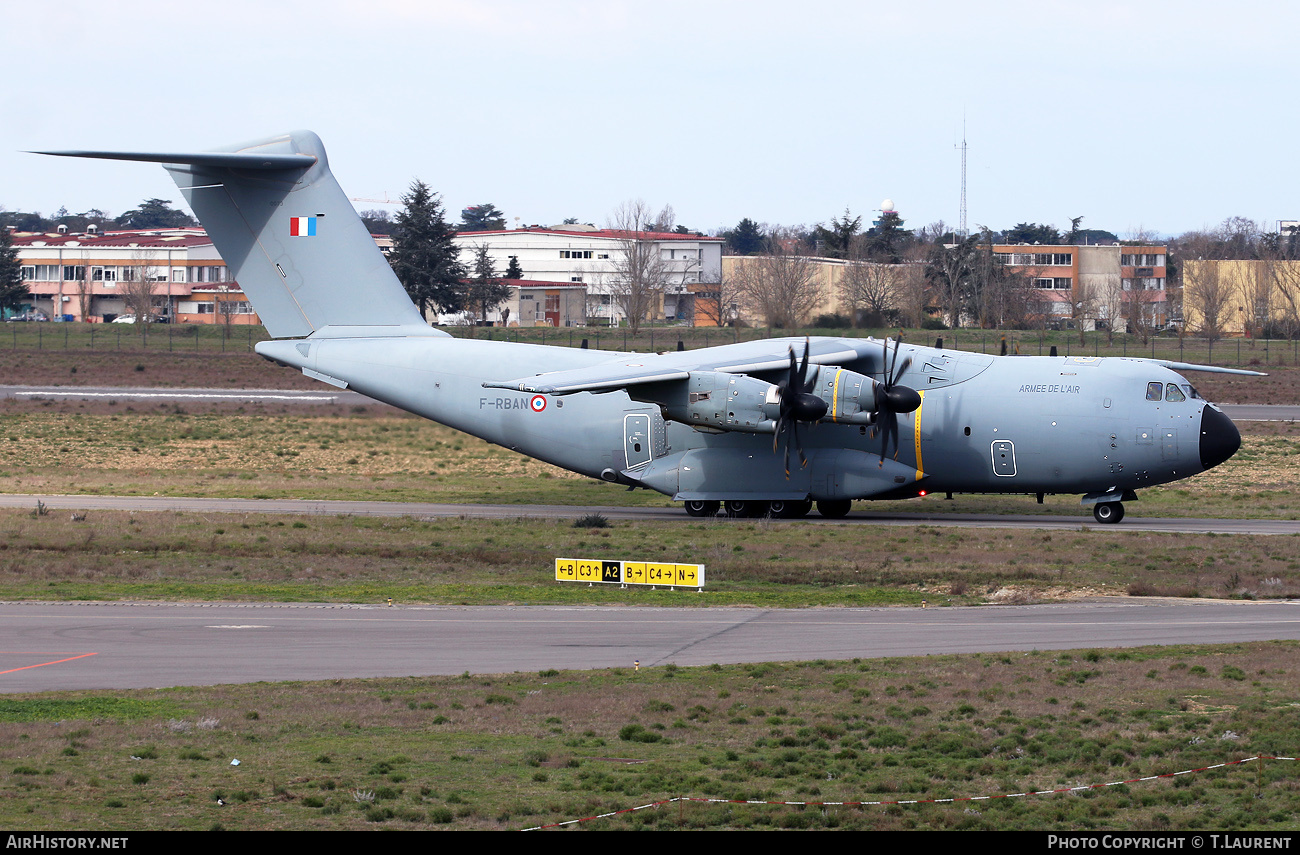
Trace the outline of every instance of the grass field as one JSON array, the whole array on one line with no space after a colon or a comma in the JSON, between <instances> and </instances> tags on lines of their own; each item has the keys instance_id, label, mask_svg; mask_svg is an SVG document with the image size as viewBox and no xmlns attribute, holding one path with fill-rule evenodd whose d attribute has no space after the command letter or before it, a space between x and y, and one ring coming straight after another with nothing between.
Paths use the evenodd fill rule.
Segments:
<instances>
[{"instance_id":1,"label":"grass field","mask_svg":"<svg viewBox=\"0 0 1300 855\"><path fill-rule=\"evenodd\" d=\"M0 697L0 826L12 829L512 829L583 817L678 796L806 802L961 798L1090 785L1201 768L1260 755L1295 755L1300 684L1295 642L1207 646L677 668L295 683ZM1139 829L1294 830L1298 819L1296 762L1280 760L1077 793L949 804L848 807L680 804L589 823L590 828L1066 830Z\"/></svg>"},{"instance_id":2,"label":"grass field","mask_svg":"<svg viewBox=\"0 0 1300 855\"><path fill-rule=\"evenodd\" d=\"M17 510L0 511L0 597L11 599L95 600L381 602L390 596L401 603L522 604L751 605L769 607L920 604L923 599L937 605L1037 601L1099 594L1269 598L1300 596L1300 537L1168 534L1096 528L1080 532L1019 532L927 526L842 528L773 521L733 520L616 523L607 528L576 528L568 521L520 518L515 520L350 518L220 514L89 512L82 521L55 504L45 516ZM553 580L556 557L674 561L706 564L707 591L692 596L610 586L560 585Z\"/></svg>"},{"instance_id":3,"label":"grass field","mask_svg":"<svg viewBox=\"0 0 1300 855\"><path fill-rule=\"evenodd\" d=\"M334 499L361 499L522 504L673 505L666 497L646 491L631 492L541 463L426 420L400 414L388 407L362 407L360 413L300 406L292 412L188 412L171 404L151 408L112 403L10 401L0 403L0 492ZM1300 479L1300 425L1289 423L1244 423L1244 448L1224 465L1187 480L1142 491L1130 512L1150 516L1248 517L1294 519L1300 516L1300 498L1292 488ZM1054 497L1041 507L1028 497L982 495L862 504L873 511L1004 512L1085 515L1075 495Z\"/></svg>"}]
</instances>

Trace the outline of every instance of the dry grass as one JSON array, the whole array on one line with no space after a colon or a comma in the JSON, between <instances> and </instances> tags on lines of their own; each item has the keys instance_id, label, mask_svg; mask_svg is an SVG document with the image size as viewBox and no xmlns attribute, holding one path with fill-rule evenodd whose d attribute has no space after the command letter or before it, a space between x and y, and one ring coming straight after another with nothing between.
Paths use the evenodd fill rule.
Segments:
<instances>
[{"instance_id":1,"label":"dry grass","mask_svg":"<svg viewBox=\"0 0 1300 855\"><path fill-rule=\"evenodd\" d=\"M843 604L1022 602L1108 594L1272 598L1300 596L1300 563L1291 536L1205 536L1098 529L1074 533L916 527L857 527L849 539L836 527L757 521L621 522L607 529L576 529L565 520L433 520L170 513L89 512L80 522L54 500L43 517L21 510L0 510L0 596L12 599L204 599L374 602L392 596L403 602L501 603L505 602L680 603L680 596L611 587L558 586L552 579L555 557L659 558L706 564L707 593L689 600L692 605L753 604L776 607Z\"/></svg>"}]
</instances>

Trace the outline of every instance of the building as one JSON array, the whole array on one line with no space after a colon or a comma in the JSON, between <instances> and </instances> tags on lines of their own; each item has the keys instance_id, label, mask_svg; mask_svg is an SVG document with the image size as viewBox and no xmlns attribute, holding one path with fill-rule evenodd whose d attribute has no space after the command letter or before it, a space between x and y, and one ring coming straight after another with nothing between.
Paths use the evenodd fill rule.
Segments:
<instances>
[{"instance_id":1,"label":"building","mask_svg":"<svg viewBox=\"0 0 1300 855\"><path fill-rule=\"evenodd\" d=\"M510 323L512 319L521 326L537 326L568 327L585 325L587 318L587 288L585 284L572 282L550 282L538 280L507 280L511 288L511 300L502 308L510 310L507 316L502 310L498 311L499 320L504 324Z\"/></svg>"},{"instance_id":2,"label":"building","mask_svg":"<svg viewBox=\"0 0 1300 855\"><path fill-rule=\"evenodd\" d=\"M228 269L204 231L196 228L102 232L92 229L84 233L13 233L13 243L21 263L23 280L32 296L32 307L53 319L95 322L111 321L128 310L128 295L135 289L148 287L156 315L189 323L260 323L237 283L228 278Z\"/></svg>"},{"instance_id":3,"label":"building","mask_svg":"<svg viewBox=\"0 0 1300 855\"><path fill-rule=\"evenodd\" d=\"M1275 260L1189 260L1182 263L1183 309L1188 331L1213 336L1233 336L1288 337L1300 334L1300 261Z\"/></svg>"},{"instance_id":4,"label":"building","mask_svg":"<svg viewBox=\"0 0 1300 855\"><path fill-rule=\"evenodd\" d=\"M1149 326L1162 326L1170 321L1166 287L1167 251L1166 246L1074 245L1000 245L993 247L994 257L1013 272L1028 276L1038 291L1040 310L1047 320L1054 318L1074 318L1086 322L1089 327L1097 320L1136 319Z\"/></svg>"},{"instance_id":5,"label":"building","mask_svg":"<svg viewBox=\"0 0 1300 855\"><path fill-rule=\"evenodd\" d=\"M474 254L479 246L486 246L497 270L504 274L512 258L516 260L526 280L553 283L582 284L586 297L585 317L576 323L616 324L625 318L616 296L630 243L650 244L656 256L664 287L662 303L656 307L653 320L689 322L693 315L692 285L718 281L722 274L722 238L662 232L632 232L578 225L568 225L556 228L530 227L514 230L458 233L454 238L467 269L472 269Z\"/></svg>"}]
</instances>

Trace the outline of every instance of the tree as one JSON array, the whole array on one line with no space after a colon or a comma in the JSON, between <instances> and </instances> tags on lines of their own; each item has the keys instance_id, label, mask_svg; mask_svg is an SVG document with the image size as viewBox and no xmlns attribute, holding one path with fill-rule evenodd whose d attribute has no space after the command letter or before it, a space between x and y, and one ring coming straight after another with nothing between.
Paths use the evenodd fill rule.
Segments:
<instances>
[{"instance_id":1,"label":"tree","mask_svg":"<svg viewBox=\"0 0 1300 855\"><path fill-rule=\"evenodd\" d=\"M896 264L901 261L901 253L907 243L911 238L911 233L902 228L904 221L895 211L888 211L883 213L878 221L867 234L867 256L872 261Z\"/></svg>"},{"instance_id":2,"label":"tree","mask_svg":"<svg viewBox=\"0 0 1300 855\"><path fill-rule=\"evenodd\" d=\"M845 259L849 256L855 238L861 230L861 216L853 217L847 206L841 218L832 218L829 228L818 224L814 229L815 240L821 245L820 254L833 258Z\"/></svg>"},{"instance_id":3,"label":"tree","mask_svg":"<svg viewBox=\"0 0 1300 855\"><path fill-rule=\"evenodd\" d=\"M505 276L506 279L516 280L524 278L524 273L517 256L511 255L509 258Z\"/></svg>"},{"instance_id":4,"label":"tree","mask_svg":"<svg viewBox=\"0 0 1300 855\"><path fill-rule=\"evenodd\" d=\"M979 236L972 235L950 246L940 243L933 244L928 255L925 274L951 327L959 327L963 312L968 309L973 297L972 276L978 250Z\"/></svg>"},{"instance_id":5,"label":"tree","mask_svg":"<svg viewBox=\"0 0 1300 855\"><path fill-rule=\"evenodd\" d=\"M1184 302L1187 307L1196 309L1201 314L1201 332L1213 342L1222 336L1231 297L1229 284L1223 274L1221 263L1206 261L1187 261L1184 267Z\"/></svg>"},{"instance_id":6,"label":"tree","mask_svg":"<svg viewBox=\"0 0 1300 855\"><path fill-rule=\"evenodd\" d=\"M155 320L153 301L155 284L161 275L155 261L147 250L140 250L133 253L133 264L125 269L121 289L122 296L128 311L135 316L135 324L142 337L147 339L150 324Z\"/></svg>"},{"instance_id":7,"label":"tree","mask_svg":"<svg viewBox=\"0 0 1300 855\"><path fill-rule=\"evenodd\" d=\"M862 257L862 253L856 251L841 279L839 288L842 301L850 309L852 324L856 328L863 319L869 327L886 326L887 315L895 309L896 298L903 272L901 265L869 261Z\"/></svg>"},{"instance_id":8,"label":"tree","mask_svg":"<svg viewBox=\"0 0 1300 855\"><path fill-rule=\"evenodd\" d=\"M224 338L229 339L232 334L236 315L240 314L239 310L241 301L231 300L228 296L228 286L220 285L218 293L215 297L215 307L216 313L222 325Z\"/></svg>"},{"instance_id":9,"label":"tree","mask_svg":"<svg viewBox=\"0 0 1300 855\"><path fill-rule=\"evenodd\" d=\"M748 305L762 317L766 326L772 328L795 329L803 325L820 300L817 284L817 265L807 256L781 250L775 241L773 251L748 258L734 270L736 285Z\"/></svg>"},{"instance_id":10,"label":"tree","mask_svg":"<svg viewBox=\"0 0 1300 855\"><path fill-rule=\"evenodd\" d=\"M1065 243L1073 245L1077 244L1081 231L1079 227L1085 216L1079 216L1070 218L1071 230L1065 239Z\"/></svg>"},{"instance_id":11,"label":"tree","mask_svg":"<svg viewBox=\"0 0 1300 855\"><path fill-rule=\"evenodd\" d=\"M696 326L730 326L738 320L743 297L738 278L717 274L715 279L701 281L700 289L695 292L693 302Z\"/></svg>"},{"instance_id":12,"label":"tree","mask_svg":"<svg viewBox=\"0 0 1300 855\"><path fill-rule=\"evenodd\" d=\"M735 228L723 234L728 248L734 255L750 255L760 252L765 247L766 239L759 225L749 218L743 218Z\"/></svg>"},{"instance_id":13,"label":"tree","mask_svg":"<svg viewBox=\"0 0 1300 855\"><path fill-rule=\"evenodd\" d=\"M655 217L645 223L644 227L647 231L668 233L675 232L685 233L684 228L679 231L676 227L676 216L672 204L666 204Z\"/></svg>"},{"instance_id":14,"label":"tree","mask_svg":"<svg viewBox=\"0 0 1300 855\"><path fill-rule=\"evenodd\" d=\"M474 232L481 231L501 231L506 229L505 215L491 203L486 203L480 205L467 207L461 211L461 223L457 230Z\"/></svg>"},{"instance_id":15,"label":"tree","mask_svg":"<svg viewBox=\"0 0 1300 855\"><path fill-rule=\"evenodd\" d=\"M611 297L624 315L634 336L641 324L660 306L669 281L670 271L664 261L658 244L643 233L639 226L651 221L650 211L642 200L626 202L616 210L609 220L609 227L619 234L619 249L611 260L612 271L609 282Z\"/></svg>"},{"instance_id":16,"label":"tree","mask_svg":"<svg viewBox=\"0 0 1300 855\"><path fill-rule=\"evenodd\" d=\"M510 286L497 274L494 262L486 245L476 245L474 249L473 274L469 280L465 302L469 307L477 309L479 318L485 321L490 310L495 308L510 296Z\"/></svg>"},{"instance_id":17,"label":"tree","mask_svg":"<svg viewBox=\"0 0 1300 855\"><path fill-rule=\"evenodd\" d=\"M144 201L136 208L125 212L113 221L116 227L140 230L193 227L197 225L194 219L184 212L172 208L170 200L153 198Z\"/></svg>"},{"instance_id":18,"label":"tree","mask_svg":"<svg viewBox=\"0 0 1300 855\"><path fill-rule=\"evenodd\" d=\"M94 288L92 268L88 265L83 263L82 265L65 265L63 275L65 280L69 280L69 273L75 285L79 311L78 321L89 321L94 299ZM82 262L86 262L86 258L83 254Z\"/></svg>"},{"instance_id":19,"label":"tree","mask_svg":"<svg viewBox=\"0 0 1300 855\"><path fill-rule=\"evenodd\" d=\"M993 251L994 239L991 230L981 227L980 242L971 259L970 296L973 308L981 327L988 328L1022 327L1034 309L1036 295L1032 275L1012 270L998 259Z\"/></svg>"},{"instance_id":20,"label":"tree","mask_svg":"<svg viewBox=\"0 0 1300 855\"><path fill-rule=\"evenodd\" d=\"M6 310L13 312L19 309L30 297L29 289L22 279L22 266L17 254L17 250L13 245L12 235L7 228L0 227L0 316Z\"/></svg>"},{"instance_id":21,"label":"tree","mask_svg":"<svg viewBox=\"0 0 1300 855\"><path fill-rule=\"evenodd\" d=\"M392 215L387 210L371 209L362 211L359 214L369 233L376 235L391 235L395 225Z\"/></svg>"},{"instance_id":22,"label":"tree","mask_svg":"<svg viewBox=\"0 0 1300 855\"><path fill-rule=\"evenodd\" d=\"M1004 233L1003 242L1011 244L1034 244L1053 245L1060 244L1062 240L1060 234L1054 226L1022 222Z\"/></svg>"},{"instance_id":23,"label":"tree","mask_svg":"<svg viewBox=\"0 0 1300 855\"><path fill-rule=\"evenodd\" d=\"M454 232L445 220L440 198L425 184L417 179L402 199L404 207L395 217L394 248L389 260L396 275L423 315L427 315L431 308L439 312L457 311L462 307L461 281L464 277L464 270L459 258L459 251L453 241Z\"/></svg>"},{"instance_id":24,"label":"tree","mask_svg":"<svg viewBox=\"0 0 1300 855\"><path fill-rule=\"evenodd\" d=\"M920 327L928 319L932 293L930 282L927 278L925 260L929 249L923 245L918 244L911 247L906 251L903 264L900 269L901 274L894 292L898 309L903 321L909 326Z\"/></svg>"}]
</instances>

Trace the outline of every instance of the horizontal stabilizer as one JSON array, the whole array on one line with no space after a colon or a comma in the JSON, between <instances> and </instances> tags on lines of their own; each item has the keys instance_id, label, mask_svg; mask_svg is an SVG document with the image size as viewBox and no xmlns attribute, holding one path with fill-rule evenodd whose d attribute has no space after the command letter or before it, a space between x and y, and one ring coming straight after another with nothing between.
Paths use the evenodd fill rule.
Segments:
<instances>
[{"instance_id":1,"label":"horizontal stabilizer","mask_svg":"<svg viewBox=\"0 0 1300 855\"><path fill-rule=\"evenodd\" d=\"M34 152L33 153L57 156L173 164L182 164L218 168L273 170L299 169L304 170L316 164L316 157L303 154L260 154L213 152L191 153L163 153L63 150Z\"/></svg>"},{"instance_id":2,"label":"horizontal stabilizer","mask_svg":"<svg viewBox=\"0 0 1300 855\"><path fill-rule=\"evenodd\" d=\"M1135 358L1139 361L1150 362L1173 370L1184 371L1195 371L1211 373L1219 373L1252 376L1267 376L1267 373L1250 370L1230 368L1219 366L1181 362L1168 360L1149 358Z\"/></svg>"}]
</instances>

